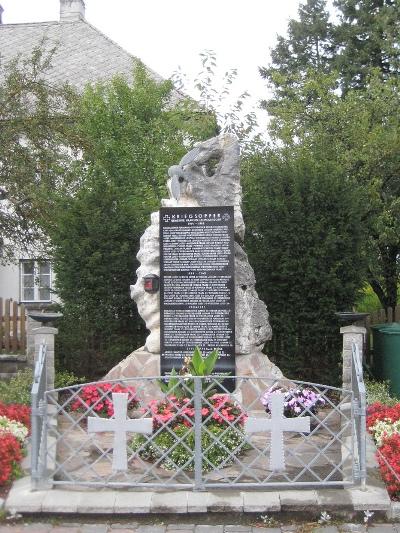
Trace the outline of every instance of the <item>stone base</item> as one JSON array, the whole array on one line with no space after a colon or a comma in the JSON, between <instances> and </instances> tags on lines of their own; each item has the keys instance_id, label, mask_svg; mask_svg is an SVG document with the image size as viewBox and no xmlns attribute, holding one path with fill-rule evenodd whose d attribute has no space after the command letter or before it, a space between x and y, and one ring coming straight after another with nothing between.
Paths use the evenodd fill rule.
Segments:
<instances>
[{"instance_id":1,"label":"stone base","mask_svg":"<svg viewBox=\"0 0 400 533\"><path fill-rule=\"evenodd\" d=\"M145 377L149 378L154 377L158 377L161 375L160 364L160 355L151 353L142 347L133 352L109 371L103 379L108 380L125 379L137 377ZM140 383L142 396L144 396L144 401L147 402L153 399L160 397L160 390L155 380L151 381L147 379L145 387L143 383Z\"/></svg>"},{"instance_id":2,"label":"stone base","mask_svg":"<svg viewBox=\"0 0 400 533\"><path fill-rule=\"evenodd\" d=\"M238 387L235 391L235 396L245 405L249 405L261 395L265 391L267 387L272 385L275 381L284 379L282 373L277 366L270 362L267 356L260 351L249 354L236 355L236 376L262 378L263 380L242 381L238 383ZM160 364L160 354L150 353L142 347L132 353L110 370L104 378L104 380L126 379L136 377L157 377L161 375ZM157 398L160 394L158 386L149 382L146 386L146 398Z\"/></svg>"}]
</instances>

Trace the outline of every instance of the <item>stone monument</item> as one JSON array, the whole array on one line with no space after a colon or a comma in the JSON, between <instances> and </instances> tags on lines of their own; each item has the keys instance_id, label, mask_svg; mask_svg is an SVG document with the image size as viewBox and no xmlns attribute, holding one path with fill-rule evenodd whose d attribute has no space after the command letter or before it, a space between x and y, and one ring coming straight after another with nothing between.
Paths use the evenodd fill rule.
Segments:
<instances>
[{"instance_id":1,"label":"stone monument","mask_svg":"<svg viewBox=\"0 0 400 533\"><path fill-rule=\"evenodd\" d=\"M162 207L193 207L234 206L234 218L235 316L235 351L236 375L263 377L273 380L282 378L282 372L261 352L265 343L272 335L266 306L258 297L255 287L255 277L254 272L242 247L245 229L241 208L242 193L239 168L240 158L239 146L236 137L230 134L224 134L201 143L182 158L180 165L170 166L168 185L170 198L162 200ZM150 275L160 276L160 244L159 211L151 214L151 224L145 231L140 242L140 248L137 257L140 262L135 285L131 285L131 295L135 302L149 332L145 345L132 353L117 365L107 374L106 379L114 379L137 376L160 376L160 300L158 292L145 292L144 277Z\"/></svg>"}]
</instances>

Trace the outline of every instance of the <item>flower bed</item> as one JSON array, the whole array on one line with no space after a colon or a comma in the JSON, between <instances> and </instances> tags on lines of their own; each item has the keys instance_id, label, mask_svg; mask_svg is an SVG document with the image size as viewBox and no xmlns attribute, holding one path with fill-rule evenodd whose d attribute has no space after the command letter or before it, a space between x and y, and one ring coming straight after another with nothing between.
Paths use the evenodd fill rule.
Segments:
<instances>
[{"instance_id":1,"label":"flower bed","mask_svg":"<svg viewBox=\"0 0 400 533\"><path fill-rule=\"evenodd\" d=\"M76 399L71 404L71 411L75 411L81 413L90 414L94 413L101 417L111 417L114 415L114 411L112 399L112 393L128 393L128 410L134 409L140 406L136 396L136 389L133 387L125 387L119 384L103 382L83 387Z\"/></svg>"},{"instance_id":2,"label":"flower bed","mask_svg":"<svg viewBox=\"0 0 400 533\"><path fill-rule=\"evenodd\" d=\"M368 407L367 414L367 429L371 434L378 448L377 457L382 477L392 500L400 500L400 402L393 406L389 406L376 402Z\"/></svg>"},{"instance_id":3,"label":"flower bed","mask_svg":"<svg viewBox=\"0 0 400 533\"><path fill-rule=\"evenodd\" d=\"M306 415L311 413L316 414L319 408L324 407L326 403L322 395L307 387L302 387L292 388L285 390L277 386L273 386L265 392L261 398L261 402L264 406L267 413L271 413L270 405L273 394L280 391L284 397L284 416L288 418L297 417L304 412Z\"/></svg>"},{"instance_id":4,"label":"flower bed","mask_svg":"<svg viewBox=\"0 0 400 533\"><path fill-rule=\"evenodd\" d=\"M0 403L0 486L7 485L14 479L19 476L21 471L20 464L24 454L24 445L27 437L30 431L30 408L25 405Z\"/></svg>"},{"instance_id":5,"label":"flower bed","mask_svg":"<svg viewBox=\"0 0 400 533\"><path fill-rule=\"evenodd\" d=\"M194 470L194 449L195 445L194 426L195 409L191 398L181 398L171 395L162 400L154 400L149 403L148 410L152 413L153 423L153 437L150 443L144 435L137 435L131 441L130 446L142 459L155 462L167 470L172 470L180 468L189 471ZM227 466L234 462L234 457L243 453L247 447L243 430L246 415L238 405L230 399L228 394L215 394L203 403L201 411L203 427L201 438L201 445L203 453L203 471L209 471Z\"/></svg>"}]
</instances>

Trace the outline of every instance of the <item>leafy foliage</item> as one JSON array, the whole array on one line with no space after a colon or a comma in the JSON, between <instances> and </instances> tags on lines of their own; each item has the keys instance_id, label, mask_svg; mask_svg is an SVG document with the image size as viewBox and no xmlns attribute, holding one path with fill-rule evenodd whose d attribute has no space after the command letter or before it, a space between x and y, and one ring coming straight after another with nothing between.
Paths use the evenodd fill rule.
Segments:
<instances>
[{"instance_id":1,"label":"leafy foliage","mask_svg":"<svg viewBox=\"0 0 400 533\"><path fill-rule=\"evenodd\" d=\"M31 401L31 391L33 379L32 369L27 369L19 372L7 382L5 381L0 381L0 402L7 404L17 404L30 405Z\"/></svg>"},{"instance_id":2,"label":"leafy foliage","mask_svg":"<svg viewBox=\"0 0 400 533\"><path fill-rule=\"evenodd\" d=\"M183 424L179 424L169 431L163 431L153 437L151 443L142 435L137 436L131 441L130 446L133 450L138 452L143 459L150 461L158 461L161 466L168 470L175 470L179 468L190 471L194 469L194 452L195 446L194 427L189 428ZM201 447L204 452L203 471L207 472L233 464L235 456L242 454L246 448L244 435L240 429L234 428L227 428L216 423L208 425L207 430L203 430L201 437ZM176 444L179 438L180 442Z\"/></svg>"},{"instance_id":3,"label":"leafy foliage","mask_svg":"<svg viewBox=\"0 0 400 533\"><path fill-rule=\"evenodd\" d=\"M53 86L46 79L46 75L51 68L51 62L54 50L47 50L45 41L41 46L33 50L31 57L24 59L17 57L9 63L0 64L0 228L2 251L1 261L10 261L16 252L22 251L45 237L41 229L46 226L53 213L55 193L67 193L74 189L74 148L78 140L72 124L70 112L76 97L73 90L67 86Z\"/></svg>"},{"instance_id":4,"label":"leafy foliage","mask_svg":"<svg viewBox=\"0 0 400 533\"><path fill-rule=\"evenodd\" d=\"M237 69L228 70L222 76L218 75L217 57L215 52L211 50L206 50L200 53L200 70L194 79L189 79L187 75L179 69L173 74L172 79L177 89L193 95L202 113L214 115L217 121L215 133L232 133L236 135L241 145L242 150L249 149L254 141L254 136L258 127L257 119L255 111L250 105L250 95L247 90L238 93L236 85L238 74Z\"/></svg>"},{"instance_id":5,"label":"leafy foliage","mask_svg":"<svg viewBox=\"0 0 400 533\"><path fill-rule=\"evenodd\" d=\"M351 182L344 180L336 166L315 156L312 151L299 147L268 150L249 158L244 169L245 198L244 204L248 222L247 247L258 283L258 290L263 300L267 302L274 336L266 349L287 377L319 382L335 382L339 377L340 343L335 311L351 308L363 275L360 265L362 237L360 198Z\"/></svg>"},{"instance_id":6,"label":"leafy foliage","mask_svg":"<svg viewBox=\"0 0 400 533\"><path fill-rule=\"evenodd\" d=\"M184 398L188 396L192 397L194 390L194 380L188 377L184 380L184 385L182 385L182 378L179 376L208 376L212 374L219 355L218 349L213 350L207 357L203 357L200 349L196 345L192 357L186 357L183 368L177 373L173 367L170 376L164 380L158 380L161 391L167 394L172 394L178 398ZM217 391L207 383L207 381L202 380L203 395L211 396ZM218 378L213 378L213 382L218 382Z\"/></svg>"},{"instance_id":7,"label":"leafy foliage","mask_svg":"<svg viewBox=\"0 0 400 533\"><path fill-rule=\"evenodd\" d=\"M158 209L161 198L166 196L166 169L181 158L186 151L185 143L206 137L216 126L212 116L203 117L196 116L192 105L184 101L173 104L171 100L176 97L170 82L157 83L149 77L141 64L134 69L132 83L117 77L110 82L87 88L76 108L77 128L83 141L81 158L77 172L81 180L79 190L72 197L60 196L54 224L49 230L53 246L57 291L63 302L63 318L60 323L57 351L61 367L94 378L103 374L134 349L143 344L145 328L129 295L129 286L133 280L140 238L148 222L150 213Z\"/></svg>"},{"instance_id":8,"label":"leafy foliage","mask_svg":"<svg viewBox=\"0 0 400 533\"><path fill-rule=\"evenodd\" d=\"M0 403L9 404L18 404L28 406L31 404L31 391L33 379L32 369L27 369L19 372L8 381L0 381ZM71 386L85 381L85 379L78 377L72 373L65 371L56 370L55 375L55 388L61 388ZM27 419L23 423L28 426ZM0 415L1 413L1 406L0 408Z\"/></svg>"},{"instance_id":9,"label":"leafy foliage","mask_svg":"<svg viewBox=\"0 0 400 533\"><path fill-rule=\"evenodd\" d=\"M379 403L391 407L395 405L398 401L398 399L391 396L389 390L390 382L388 381L379 382L366 379L365 382L367 397L367 401L368 405Z\"/></svg>"},{"instance_id":10,"label":"leafy foliage","mask_svg":"<svg viewBox=\"0 0 400 533\"><path fill-rule=\"evenodd\" d=\"M335 0L334 4L337 9L335 22L330 22L325 0L307 0L299 7L299 20L289 22L287 38L280 37L272 55L272 65L261 69L261 74L272 84L273 96L263 104L272 116L270 132L274 138L288 147L304 146L326 162L337 166L344 179L358 185L364 196L363 222L367 231L365 255L368 259L368 271L366 277L384 308L395 307L397 300L397 286L400 280L399 199L398 137L399 133L399 92L398 79L400 52L397 42L400 14L398 1Z\"/></svg>"}]
</instances>

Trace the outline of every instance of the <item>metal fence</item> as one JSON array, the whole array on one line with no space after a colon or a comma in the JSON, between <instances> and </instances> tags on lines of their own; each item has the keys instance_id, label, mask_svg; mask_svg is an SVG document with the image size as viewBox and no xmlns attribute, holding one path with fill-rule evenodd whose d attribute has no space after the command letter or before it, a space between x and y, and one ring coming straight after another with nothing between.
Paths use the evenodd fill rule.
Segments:
<instances>
[{"instance_id":1,"label":"metal fence","mask_svg":"<svg viewBox=\"0 0 400 533\"><path fill-rule=\"evenodd\" d=\"M31 476L33 488L37 488L40 482L44 478L43 466L47 461L47 453L46 449L47 437L47 414L45 394L47 387L47 377L46 354L47 348L46 344L40 344L37 361L34 370L34 377L31 392L31 422Z\"/></svg>"},{"instance_id":2,"label":"metal fence","mask_svg":"<svg viewBox=\"0 0 400 533\"><path fill-rule=\"evenodd\" d=\"M359 346L355 343L352 344L351 381L353 396L353 401L354 405L353 409L354 413L354 429L357 439L357 448L356 446L357 455L355 459L358 463L358 467L360 474L361 486L365 489L366 477L366 394L366 390L363 378L362 358L359 351Z\"/></svg>"},{"instance_id":3,"label":"metal fence","mask_svg":"<svg viewBox=\"0 0 400 533\"><path fill-rule=\"evenodd\" d=\"M317 384L287 380L273 381L265 378L241 377L200 377L180 376L167 382L162 378L133 378L120 381L92 383L45 392L43 405L35 404L34 415L40 418L33 427L32 443L36 443L32 450L36 487L50 483L56 485L83 485L109 487L166 488L202 490L221 488L312 487L349 486L365 478L365 399L362 395L362 372L354 355L353 360L353 391ZM47 417L46 407L54 413L54 417Z\"/></svg>"}]
</instances>

